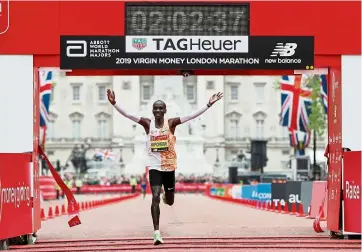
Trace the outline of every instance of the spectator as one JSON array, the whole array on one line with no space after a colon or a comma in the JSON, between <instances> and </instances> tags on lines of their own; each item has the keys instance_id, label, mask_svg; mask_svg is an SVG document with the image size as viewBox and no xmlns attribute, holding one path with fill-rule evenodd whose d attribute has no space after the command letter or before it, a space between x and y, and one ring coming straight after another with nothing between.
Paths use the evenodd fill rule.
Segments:
<instances>
[{"instance_id":1,"label":"spectator","mask_svg":"<svg viewBox=\"0 0 362 252\"><path fill-rule=\"evenodd\" d=\"M136 191L137 179L132 175L130 180L130 184L132 187L132 193L135 193Z\"/></svg>"},{"instance_id":2,"label":"spectator","mask_svg":"<svg viewBox=\"0 0 362 252\"><path fill-rule=\"evenodd\" d=\"M77 194L80 194L82 185L83 185L83 182L80 178L79 176L75 181L75 185L77 189Z\"/></svg>"}]
</instances>

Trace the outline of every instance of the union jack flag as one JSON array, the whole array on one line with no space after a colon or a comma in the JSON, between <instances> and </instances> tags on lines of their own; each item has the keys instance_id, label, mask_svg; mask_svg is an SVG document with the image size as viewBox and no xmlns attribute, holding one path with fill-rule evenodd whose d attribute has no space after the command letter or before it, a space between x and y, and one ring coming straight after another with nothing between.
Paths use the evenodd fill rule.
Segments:
<instances>
[{"instance_id":1,"label":"union jack flag","mask_svg":"<svg viewBox=\"0 0 362 252\"><path fill-rule=\"evenodd\" d=\"M95 149L95 153L94 155L96 159L103 161L108 160L113 161L117 161L119 158L120 157L120 153L112 152L108 149L104 150L99 149Z\"/></svg>"},{"instance_id":2,"label":"union jack flag","mask_svg":"<svg viewBox=\"0 0 362 252\"><path fill-rule=\"evenodd\" d=\"M281 126L287 127L291 130L294 130L304 132L308 132L310 131L308 126L309 122L309 116L311 112L311 101L310 94L311 96L311 91L304 87L302 87L302 83L306 83L307 79L307 75L298 75L294 76L282 76L282 80L280 81L281 91L281 107L280 122Z\"/></svg>"},{"instance_id":3,"label":"union jack flag","mask_svg":"<svg viewBox=\"0 0 362 252\"><path fill-rule=\"evenodd\" d=\"M327 79L326 75L322 75L320 76L321 84L321 96L324 108L325 113L327 114L328 112L328 100L327 83Z\"/></svg>"},{"instance_id":4,"label":"union jack flag","mask_svg":"<svg viewBox=\"0 0 362 252\"><path fill-rule=\"evenodd\" d=\"M43 76L43 74L39 72L40 100L40 127L43 134L40 134L41 142L44 149L45 141L46 130L49 120L49 106L51 99L52 90L53 84L53 72L51 71L45 71Z\"/></svg>"},{"instance_id":5,"label":"union jack flag","mask_svg":"<svg viewBox=\"0 0 362 252\"><path fill-rule=\"evenodd\" d=\"M305 150L309 145L311 139L311 135L308 131L308 133L304 132L300 132L293 130L291 130L289 134L290 141L290 145L295 148L297 152L297 156L304 156L305 154Z\"/></svg>"}]
</instances>

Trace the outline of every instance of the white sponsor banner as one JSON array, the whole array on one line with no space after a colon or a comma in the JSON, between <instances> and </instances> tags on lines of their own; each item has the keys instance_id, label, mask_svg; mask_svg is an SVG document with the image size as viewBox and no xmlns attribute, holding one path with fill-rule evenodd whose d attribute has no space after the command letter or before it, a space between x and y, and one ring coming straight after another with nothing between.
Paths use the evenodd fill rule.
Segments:
<instances>
[{"instance_id":1,"label":"white sponsor banner","mask_svg":"<svg viewBox=\"0 0 362 252\"><path fill-rule=\"evenodd\" d=\"M242 187L241 185L236 185L238 186L233 186L232 189L232 198L237 199L241 199L241 195Z\"/></svg>"},{"instance_id":2,"label":"white sponsor banner","mask_svg":"<svg viewBox=\"0 0 362 252\"><path fill-rule=\"evenodd\" d=\"M126 52L129 53L248 53L248 36L126 36Z\"/></svg>"}]
</instances>

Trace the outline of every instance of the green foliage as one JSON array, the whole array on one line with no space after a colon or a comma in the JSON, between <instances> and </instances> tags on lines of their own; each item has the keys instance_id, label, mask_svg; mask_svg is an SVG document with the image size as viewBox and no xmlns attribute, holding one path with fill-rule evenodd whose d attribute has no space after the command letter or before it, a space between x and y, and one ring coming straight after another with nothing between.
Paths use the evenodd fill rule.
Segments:
<instances>
[{"instance_id":1,"label":"green foliage","mask_svg":"<svg viewBox=\"0 0 362 252\"><path fill-rule=\"evenodd\" d=\"M280 78L275 78L273 82L273 88L276 90L280 90Z\"/></svg>"},{"instance_id":2,"label":"green foliage","mask_svg":"<svg viewBox=\"0 0 362 252\"><path fill-rule=\"evenodd\" d=\"M310 129L315 131L319 136L323 136L324 133L326 128L326 115L324 111L323 101L321 97L321 89L320 76L318 75L310 75L309 77L308 75L307 87L311 89L312 93L311 94L312 103L310 107L311 111L311 114L309 118L309 125Z\"/></svg>"},{"instance_id":3,"label":"green foliage","mask_svg":"<svg viewBox=\"0 0 362 252\"><path fill-rule=\"evenodd\" d=\"M326 115L324 111L324 107L322 97L321 99L320 76L318 75L308 75L306 83L306 87L310 88L312 93L311 92L311 96L312 102L310 108L311 109L311 113L309 119L309 127L310 129L315 131L319 136L323 136L324 133L326 129ZM280 80L279 78L274 81L273 85L274 89L279 90L280 90Z\"/></svg>"}]
</instances>

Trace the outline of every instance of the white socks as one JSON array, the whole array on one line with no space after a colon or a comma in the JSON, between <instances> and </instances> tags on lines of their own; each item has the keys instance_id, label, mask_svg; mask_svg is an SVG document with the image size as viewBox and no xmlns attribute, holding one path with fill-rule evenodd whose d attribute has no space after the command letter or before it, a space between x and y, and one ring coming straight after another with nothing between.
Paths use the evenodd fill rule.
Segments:
<instances>
[{"instance_id":1,"label":"white socks","mask_svg":"<svg viewBox=\"0 0 362 252\"><path fill-rule=\"evenodd\" d=\"M160 234L160 231L159 230L155 230L154 233L156 234Z\"/></svg>"}]
</instances>

